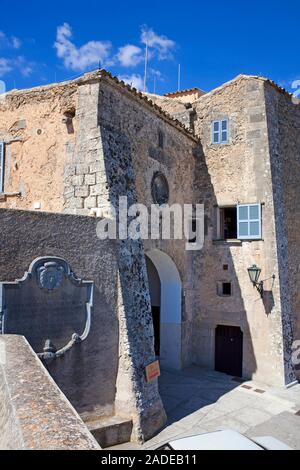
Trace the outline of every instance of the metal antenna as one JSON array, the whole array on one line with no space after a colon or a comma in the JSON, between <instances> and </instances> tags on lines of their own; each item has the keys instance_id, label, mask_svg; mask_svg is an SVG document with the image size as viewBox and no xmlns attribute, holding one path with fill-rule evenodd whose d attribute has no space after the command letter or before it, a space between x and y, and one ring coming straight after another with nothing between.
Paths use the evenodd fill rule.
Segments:
<instances>
[{"instance_id":1,"label":"metal antenna","mask_svg":"<svg viewBox=\"0 0 300 470\"><path fill-rule=\"evenodd\" d=\"M181 81L181 66L179 63L178 68L178 91L180 91Z\"/></svg>"},{"instance_id":2,"label":"metal antenna","mask_svg":"<svg viewBox=\"0 0 300 470\"><path fill-rule=\"evenodd\" d=\"M145 63L144 80L144 93L146 92L147 76L148 60L148 42L146 42L145 57Z\"/></svg>"}]
</instances>

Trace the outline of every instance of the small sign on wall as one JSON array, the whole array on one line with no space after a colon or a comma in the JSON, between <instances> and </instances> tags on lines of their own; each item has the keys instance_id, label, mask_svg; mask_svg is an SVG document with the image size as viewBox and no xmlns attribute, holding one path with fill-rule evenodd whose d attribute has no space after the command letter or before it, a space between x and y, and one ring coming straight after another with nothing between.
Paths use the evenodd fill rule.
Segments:
<instances>
[{"instance_id":1,"label":"small sign on wall","mask_svg":"<svg viewBox=\"0 0 300 470\"><path fill-rule=\"evenodd\" d=\"M145 370L146 374L146 378L147 382L150 382L157 378L161 375L160 370L160 365L158 360L148 365Z\"/></svg>"}]
</instances>

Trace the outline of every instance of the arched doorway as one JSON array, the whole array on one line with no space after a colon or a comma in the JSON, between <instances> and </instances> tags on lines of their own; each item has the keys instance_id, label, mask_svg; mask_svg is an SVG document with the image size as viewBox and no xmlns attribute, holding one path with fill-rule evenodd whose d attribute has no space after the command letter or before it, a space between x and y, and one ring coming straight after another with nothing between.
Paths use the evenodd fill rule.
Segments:
<instances>
[{"instance_id":1,"label":"arched doorway","mask_svg":"<svg viewBox=\"0 0 300 470\"><path fill-rule=\"evenodd\" d=\"M155 337L155 348L160 358L162 368L181 369L181 304L182 284L178 270L173 260L165 253L159 250L155 249L146 253L146 259L153 318Z\"/></svg>"}]
</instances>

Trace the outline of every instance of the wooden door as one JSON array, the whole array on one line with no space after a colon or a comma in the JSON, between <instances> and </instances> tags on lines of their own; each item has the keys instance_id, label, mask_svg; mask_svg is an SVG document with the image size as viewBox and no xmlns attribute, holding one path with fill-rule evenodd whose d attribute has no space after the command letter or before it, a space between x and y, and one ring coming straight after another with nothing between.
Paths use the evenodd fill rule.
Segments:
<instances>
[{"instance_id":1,"label":"wooden door","mask_svg":"<svg viewBox=\"0 0 300 470\"><path fill-rule=\"evenodd\" d=\"M243 333L239 327L232 326L218 325L216 329L215 338L215 370L221 372L238 377L242 377L243 349Z\"/></svg>"}]
</instances>

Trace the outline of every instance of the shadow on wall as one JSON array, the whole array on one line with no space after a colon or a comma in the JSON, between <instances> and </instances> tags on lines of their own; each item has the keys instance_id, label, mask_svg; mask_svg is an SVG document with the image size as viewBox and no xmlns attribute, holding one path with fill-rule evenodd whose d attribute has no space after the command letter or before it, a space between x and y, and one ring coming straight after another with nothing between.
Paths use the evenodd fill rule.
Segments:
<instances>
[{"instance_id":1,"label":"shadow on wall","mask_svg":"<svg viewBox=\"0 0 300 470\"><path fill-rule=\"evenodd\" d=\"M274 296L272 291L264 290L263 295L263 303L266 315L270 315L272 312L272 310L275 305Z\"/></svg>"},{"instance_id":2,"label":"shadow on wall","mask_svg":"<svg viewBox=\"0 0 300 470\"><path fill-rule=\"evenodd\" d=\"M231 243L223 240L214 240L216 233L216 211L218 203L207 166L202 146L200 143L195 156L195 172L194 185L196 202L204 204L205 210L205 242L202 250L194 253L194 315L191 329L192 341L192 359L189 363L212 368L233 375L249 377L257 370L257 366L243 297L231 250ZM218 284L222 286L223 282L231 282L232 293L228 297L219 291ZM242 346L239 345L241 338L240 327L242 334ZM241 374L237 373L240 368Z\"/></svg>"}]
</instances>

